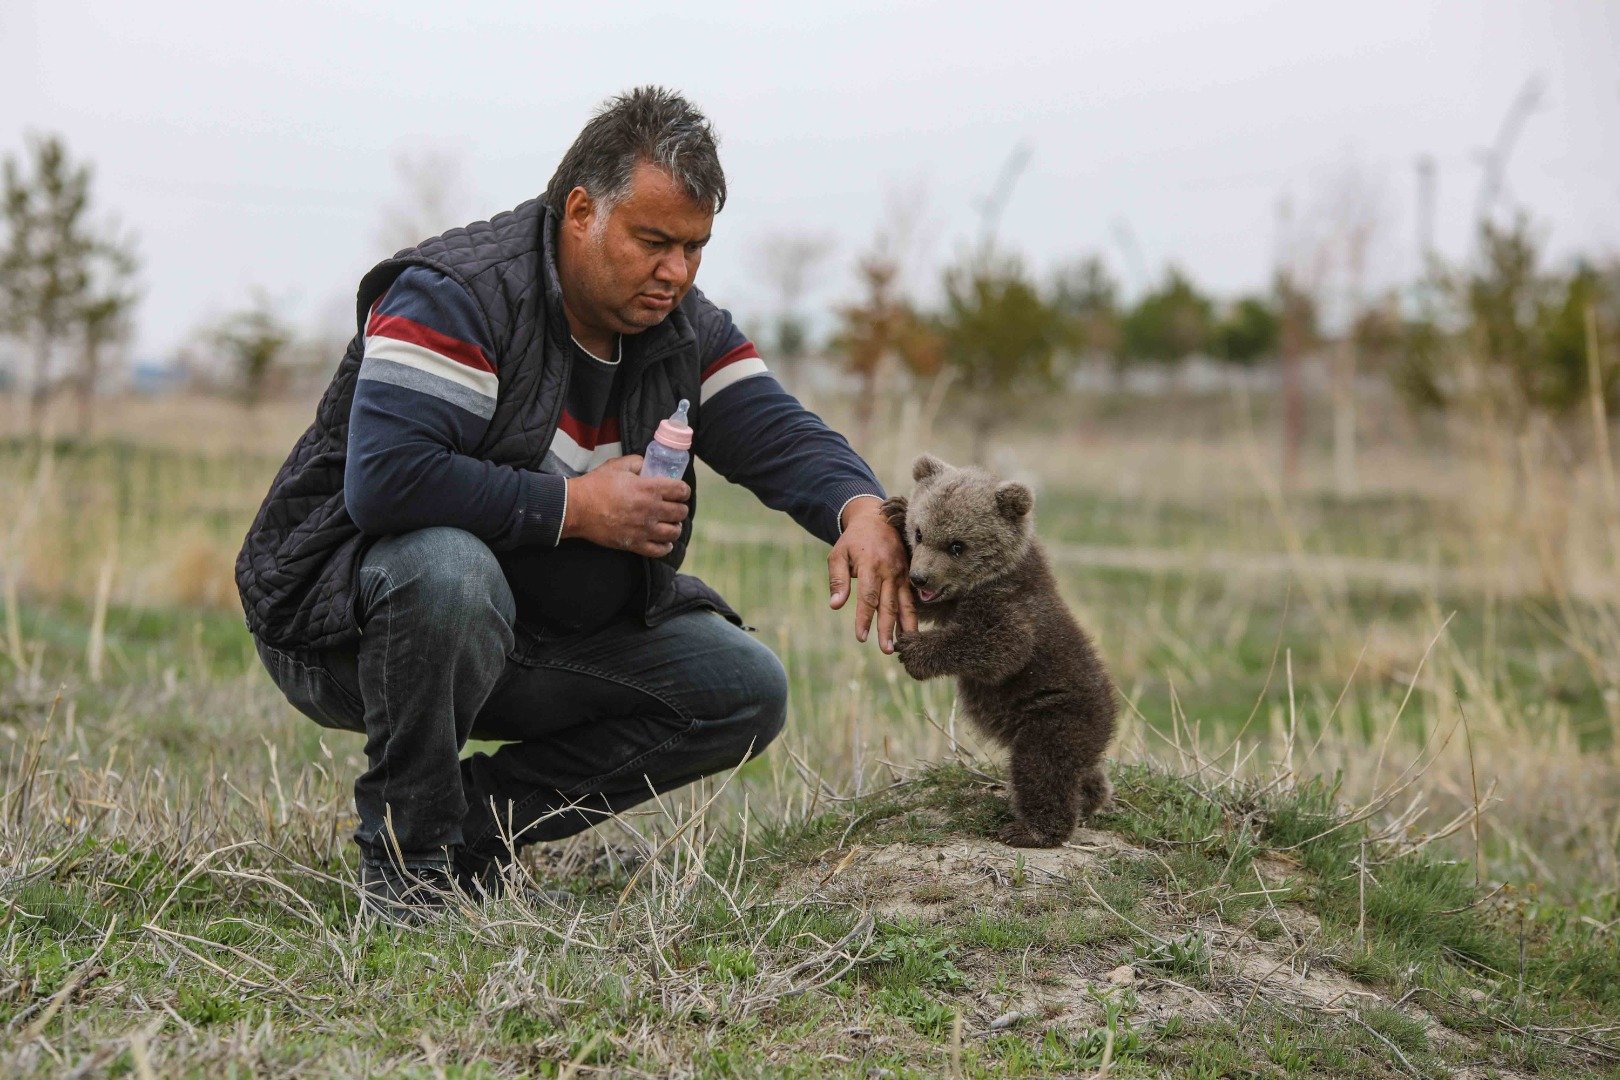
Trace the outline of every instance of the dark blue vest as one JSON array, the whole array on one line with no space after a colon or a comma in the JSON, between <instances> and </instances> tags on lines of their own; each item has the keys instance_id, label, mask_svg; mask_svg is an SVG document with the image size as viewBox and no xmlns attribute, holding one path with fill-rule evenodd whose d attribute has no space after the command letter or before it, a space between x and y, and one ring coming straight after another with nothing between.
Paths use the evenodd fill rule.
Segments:
<instances>
[{"instance_id":1,"label":"dark blue vest","mask_svg":"<svg viewBox=\"0 0 1620 1080\"><path fill-rule=\"evenodd\" d=\"M498 362L499 387L495 412L476 456L520 468L538 468L555 433L570 372L569 332L556 273L551 216L535 199L489 220L446 232L379 264L362 278L357 297L357 331L317 409L317 415L281 467L247 535L236 562L236 578L250 632L279 648L330 648L351 642L359 633L355 609L358 569L370 539L358 530L345 509L343 487L350 408L364 348L364 327L370 307L406 267L423 264L447 275L467 289L481 313ZM683 396L697 404L703 360L695 321L717 311L695 290L658 326L624 339L621 432L626 453L639 452ZM710 607L736 621L736 615L703 583L677 572L688 546L696 507L695 474L685 477L694 490L693 508L670 555L648 564L644 617L651 624L694 607Z\"/></svg>"}]
</instances>

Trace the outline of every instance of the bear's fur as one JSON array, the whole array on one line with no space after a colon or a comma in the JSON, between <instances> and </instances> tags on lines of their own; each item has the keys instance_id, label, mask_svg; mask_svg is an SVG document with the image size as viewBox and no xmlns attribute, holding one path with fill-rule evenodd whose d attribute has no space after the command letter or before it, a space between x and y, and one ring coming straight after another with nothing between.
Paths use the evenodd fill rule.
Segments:
<instances>
[{"instance_id":1,"label":"bear's fur","mask_svg":"<svg viewBox=\"0 0 1620 1080\"><path fill-rule=\"evenodd\" d=\"M1011 807L1015 820L1001 831L1000 840L1013 846L1045 847L1063 844L1081 816L1097 811L1112 795L1101 761L1115 728L1116 702L1113 684L1091 641L1062 600L1044 552L1033 534L1033 493L1023 484L1001 481L979 469L955 468L926 453L914 462L912 496L890 498L884 505L888 519L902 534L911 557L911 577L923 629L897 638L897 654L908 673L917 680L953 675L958 681L958 702L965 715L990 738L1010 750Z\"/></svg>"}]
</instances>

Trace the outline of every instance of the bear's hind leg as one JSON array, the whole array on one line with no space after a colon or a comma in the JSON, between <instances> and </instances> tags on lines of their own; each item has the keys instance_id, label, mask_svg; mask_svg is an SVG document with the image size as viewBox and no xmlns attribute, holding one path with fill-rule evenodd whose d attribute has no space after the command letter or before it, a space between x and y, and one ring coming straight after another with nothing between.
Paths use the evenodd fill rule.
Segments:
<instances>
[{"instance_id":1,"label":"bear's hind leg","mask_svg":"<svg viewBox=\"0 0 1620 1080\"><path fill-rule=\"evenodd\" d=\"M1010 763L1011 805L1015 820L1000 831L999 839L1011 847L1052 847L1061 845L1072 835L1082 806L1082 770L1065 749L1062 734L1038 722L1024 725L1013 740Z\"/></svg>"}]
</instances>

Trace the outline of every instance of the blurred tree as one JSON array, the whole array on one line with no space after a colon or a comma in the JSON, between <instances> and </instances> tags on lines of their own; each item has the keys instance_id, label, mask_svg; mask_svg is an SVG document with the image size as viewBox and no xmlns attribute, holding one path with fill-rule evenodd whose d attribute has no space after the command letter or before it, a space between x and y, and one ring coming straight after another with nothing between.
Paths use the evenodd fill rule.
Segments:
<instances>
[{"instance_id":1,"label":"blurred tree","mask_svg":"<svg viewBox=\"0 0 1620 1080\"><path fill-rule=\"evenodd\" d=\"M806 355L810 346L810 334L807 321L803 316L795 314L784 314L777 319L774 351L781 361L783 366L791 368Z\"/></svg>"},{"instance_id":2,"label":"blurred tree","mask_svg":"<svg viewBox=\"0 0 1620 1080\"><path fill-rule=\"evenodd\" d=\"M974 459L983 463L990 433L1013 413L1020 399L1055 388L1059 375L1055 361L1068 329L1060 310L1043 298L1016 258L1006 257L973 261L947 271L944 282L946 303L940 322L947 358L959 375L956 391L966 397L972 422Z\"/></svg>"},{"instance_id":3,"label":"blurred tree","mask_svg":"<svg viewBox=\"0 0 1620 1080\"><path fill-rule=\"evenodd\" d=\"M1212 350L1215 356L1229 363L1248 366L1275 355L1279 344L1282 319L1272 303L1262 296L1248 296L1240 299L1229 307L1214 328L1212 336Z\"/></svg>"},{"instance_id":4,"label":"blurred tree","mask_svg":"<svg viewBox=\"0 0 1620 1080\"><path fill-rule=\"evenodd\" d=\"M131 315L140 295L133 281L139 265L131 242L109 246L94 275L78 312L80 339L79 361L73 382L78 409L78 426L81 437L88 438L93 434L95 397L102 379L104 358L107 349L128 339L131 328Z\"/></svg>"},{"instance_id":5,"label":"blurred tree","mask_svg":"<svg viewBox=\"0 0 1620 1080\"><path fill-rule=\"evenodd\" d=\"M1553 282L1537 319L1542 357L1524 392L1542 408L1561 417L1591 402L1594 390L1602 396L1603 409L1611 415L1620 410L1620 366L1614 365L1620 320L1615 318L1620 296L1615 274L1604 275L1592 265L1582 262L1568 277ZM1594 345L1600 355L1592 356ZM1612 364L1603 366L1605 356Z\"/></svg>"},{"instance_id":6,"label":"blurred tree","mask_svg":"<svg viewBox=\"0 0 1620 1080\"><path fill-rule=\"evenodd\" d=\"M756 261L761 274L773 294L775 340L767 344L774 354L769 360L790 385L792 372L808 350L810 342L809 321L803 310L804 302L817 280L820 266L833 251L833 241L829 236L800 232L783 232L766 237L756 250Z\"/></svg>"},{"instance_id":7,"label":"blurred tree","mask_svg":"<svg viewBox=\"0 0 1620 1080\"><path fill-rule=\"evenodd\" d=\"M1051 305L1065 325L1064 347L1078 355L1091 358L1108 357L1117 363L1122 339L1119 305L1119 286L1100 257L1092 256L1060 269L1054 277L1051 292Z\"/></svg>"},{"instance_id":8,"label":"blurred tree","mask_svg":"<svg viewBox=\"0 0 1620 1080\"><path fill-rule=\"evenodd\" d=\"M833 343L860 384L855 404L857 440L862 447L870 445L879 380L886 363L895 362L915 376L929 378L939 373L944 359L939 337L899 290L900 263L880 246L859 261L857 271L863 293L861 301L839 309L841 327Z\"/></svg>"},{"instance_id":9,"label":"blurred tree","mask_svg":"<svg viewBox=\"0 0 1620 1080\"><path fill-rule=\"evenodd\" d=\"M1177 269L1171 268L1161 286L1143 296L1123 318L1122 353L1126 359L1162 362L1178 361L1208 348L1213 317L1213 302Z\"/></svg>"},{"instance_id":10,"label":"blurred tree","mask_svg":"<svg viewBox=\"0 0 1620 1080\"><path fill-rule=\"evenodd\" d=\"M1306 355L1319 345L1317 306L1310 291L1300 286L1294 273L1286 269L1278 272L1275 284L1279 317L1279 334L1278 341L1281 372L1283 414L1283 468L1285 480L1290 483L1297 480L1303 444L1305 423L1303 366Z\"/></svg>"},{"instance_id":11,"label":"blurred tree","mask_svg":"<svg viewBox=\"0 0 1620 1080\"><path fill-rule=\"evenodd\" d=\"M1401 313L1398 294L1390 293L1377 302L1364 307L1350 329L1358 354L1366 367L1386 372L1399 355L1408 334L1408 325Z\"/></svg>"},{"instance_id":12,"label":"blurred tree","mask_svg":"<svg viewBox=\"0 0 1620 1080\"><path fill-rule=\"evenodd\" d=\"M1448 337L1433 316L1427 312L1404 322L1388 371L1395 391L1412 408L1422 411L1441 411L1453 401L1454 387L1447 368Z\"/></svg>"},{"instance_id":13,"label":"blurred tree","mask_svg":"<svg viewBox=\"0 0 1620 1080\"><path fill-rule=\"evenodd\" d=\"M252 307L229 316L212 332L212 342L226 354L236 391L242 404L251 411L263 400L277 366L293 339L293 333L267 295L259 292Z\"/></svg>"},{"instance_id":14,"label":"blurred tree","mask_svg":"<svg viewBox=\"0 0 1620 1080\"><path fill-rule=\"evenodd\" d=\"M1324 301L1333 305L1339 330L1336 346L1331 352L1332 441L1335 489L1342 498L1353 495L1357 487L1358 375L1362 360L1362 340L1355 330L1367 311L1365 298L1367 266L1377 240L1384 215L1384 189L1354 163L1345 164L1333 185L1326 215L1325 258L1336 287L1320 291Z\"/></svg>"},{"instance_id":15,"label":"blurred tree","mask_svg":"<svg viewBox=\"0 0 1620 1080\"><path fill-rule=\"evenodd\" d=\"M1353 329L1366 311L1366 278L1385 215L1386 195L1382 182L1352 159L1341 164L1318 190L1302 220L1296 218L1291 197L1278 201L1278 273L1279 355L1282 361L1285 479L1296 480L1305 423L1303 366L1308 352L1323 358L1328 379L1333 475L1336 493L1348 497L1356 488L1359 371L1362 345Z\"/></svg>"},{"instance_id":16,"label":"blurred tree","mask_svg":"<svg viewBox=\"0 0 1620 1080\"><path fill-rule=\"evenodd\" d=\"M1525 218L1521 216L1511 226L1499 227L1487 222L1481 226L1481 265L1464 279L1461 288L1470 339L1486 369L1486 386L1494 388L1500 404L1521 431L1533 414L1563 415L1589 399L1590 381L1586 326L1587 311L1603 302L1604 282L1590 266L1581 266L1565 277L1542 272L1538 242ZM1607 391L1612 393L1612 373Z\"/></svg>"},{"instance_id":17,"label":"blurred tree","mask_svg":"<svg viewBox=\"0 0 1620 1080\"><path fill-rule=\"evenodd\" d=\"M1438 324L1409 328L1394 375L1397 388L1416 407L1448 408L1472 393L1482 395L1495 413L1507 419L1513 431L1522 433L1537 415L1558 420L1591 403L1595 384L1603 407L1610 415L1620 410L1620 366L1600 363L1620 346L1620 271L1581 264L1564 274L1543 271L1538 239L1523 216L1508 225L1482 224L1478 259L1472 270L1440 272L1443 308L1440 323L1455 328L1449 335Z\"/></svg>"},{"instance_id":18,"label":"blurred tree","mask_svg":"<svg viewBox=\"0 0 1620 1080\"><path fill-rule=\"evenodd\" d=\"M883 381L895 367L919 379L933 379L943 367L942 345L937 334L911 301L906 285L907 267L921 261L922 222L926 213L926 193L919 187L908 190L896 189L886 193L883 217L868 250L856 261L860 299L838 310L839 326L831 346L843 359L845 369L857 379L860 388L855 402L856 440L863 447L872 447L872 427Z\"/></svg>"},{"instance_id":19,"label":"blurred tree","mask_svg":"<svg viewBox=\"0 0 1620 1080\"><path fill-rule=\"evenodd\" d=\"M30 356L30 422L37 435L53 383L53 364L58 352L76 330L85 330L87 351L93 335L103 335L125 317L134 301L126 286L135 269L128 242L97 231L89 221L91 167L72 161L61 137L48 136L30 139L25 163L8 154L3 164L4 237L0 239L0 329L24 341ZM96 321L95 330L86 329L86 318ZM117 310L107 315L108 298Z\"/></svg>"}]
</instances>

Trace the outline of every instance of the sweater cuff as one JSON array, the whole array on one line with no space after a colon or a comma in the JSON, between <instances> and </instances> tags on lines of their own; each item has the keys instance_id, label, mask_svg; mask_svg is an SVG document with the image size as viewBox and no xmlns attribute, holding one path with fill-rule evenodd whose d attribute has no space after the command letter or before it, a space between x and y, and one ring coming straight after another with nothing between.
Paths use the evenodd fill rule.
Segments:
<instances>
[{"instance_id":1,"label":"sweater cuff","mask_svg":"<svg viewBox=\"0 0 1620 1080\"><path fill-rule=\"evenodd\" d=\"M567 480L559 475L530 471L522 473L519 546L555 547L560 541L567 505Z\"/></svg>"},{"instance_id":2,"label":"sweater cuff","mask_svg":"<svg viewBox=\"0 0 1620 1080\"><path fill-rule=\"evenodd\" d=\"M882 500L885 496L881 487L872 482L848 481L837 486L828 493L828 510L831 516L831 525L826 542L835 543L843 531L842 516L849 503L859 498L870 497Z\"/></svg>"}]
</instances>

